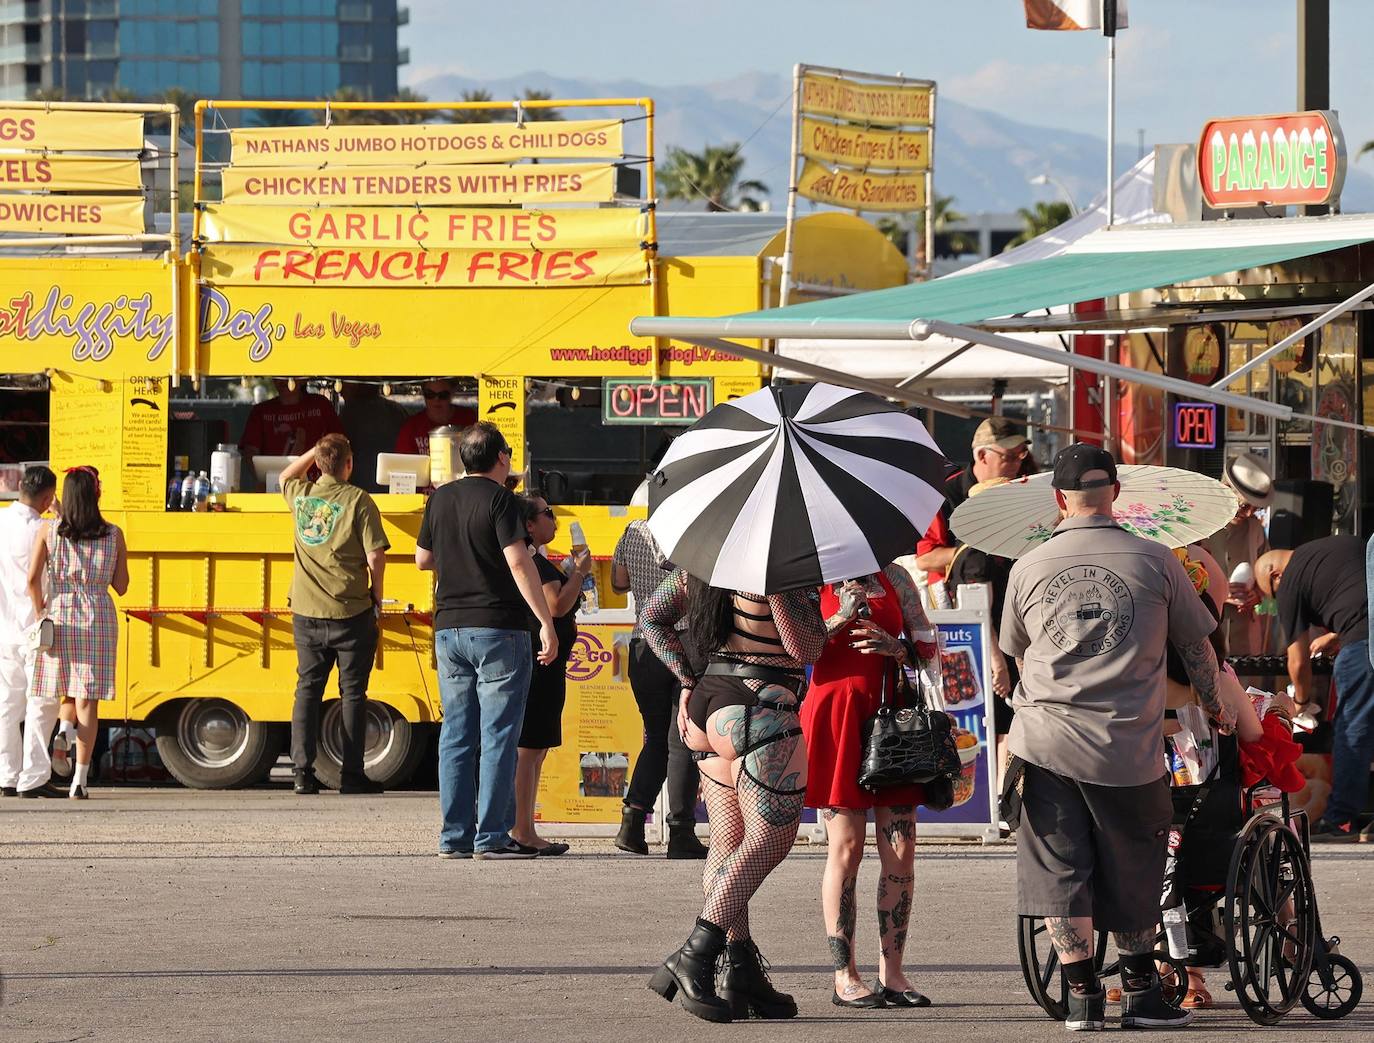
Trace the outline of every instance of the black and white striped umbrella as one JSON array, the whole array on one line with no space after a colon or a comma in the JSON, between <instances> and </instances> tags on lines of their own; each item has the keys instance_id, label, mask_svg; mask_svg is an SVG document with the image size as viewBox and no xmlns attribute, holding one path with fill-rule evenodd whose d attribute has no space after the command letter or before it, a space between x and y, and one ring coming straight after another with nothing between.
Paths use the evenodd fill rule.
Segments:
<instances>
[{"instance_id":1,"label":"black and white striped umbrella","mask_svg":"<svg viewBox=\"0 0 1374 1043\"><path fill-rule=\"evenodd\" d=\"M944 501L943 482L947 463L922 423L876 395L822 383L765 389L717 406L675 441L650 481L650 529L667 557L696 577L715 586L764 594L874 574L903 553L908 555Z\"/></svg>"}]
</instances>

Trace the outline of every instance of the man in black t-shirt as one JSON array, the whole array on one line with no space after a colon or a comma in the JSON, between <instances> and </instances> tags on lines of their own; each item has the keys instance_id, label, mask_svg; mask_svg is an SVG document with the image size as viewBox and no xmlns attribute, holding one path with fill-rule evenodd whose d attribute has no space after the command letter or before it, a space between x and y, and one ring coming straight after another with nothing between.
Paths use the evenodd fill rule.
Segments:
<instances>
[{"instance_id":1,"label":"man in black t-shirt","mask_svg":"<svg viewBox=\"0 0 1374 1043\"><path fill-rule=\"evenodd\" d=\"M1287 646L1288 671L1299 707L1311 700L1310 628L1316 626L1336 634L1341 647L1332 672L1338 702L1333 724L1333 781L1329 802L1321 821L1312 829L1312 840L1330 841L1355 840L1359 834L1355 819L1364 811L1368 792L1371 760L1374 756L1374 672L1369 655L1369 610L1367 598L1364 541L1354 536L1340 535L1316 539L1293 550L1273 550L1260 557L1255 566L1257 584L1264 595L1277 597L1279 619Z\"/></svg>"},{"instance_id":2,"label":"man in black t-shirt","mask_svg":"<svg viewBox=\"0 0 1374 1043\"><path fill-rule=\"evenodd\" d=\"M558 642L536 567L526 550L523 510L504 484L510 472L511 451L498 427L480 422L464 431L459 450L467 477L438 488L427 501L417 542L416 561L419 569L436 571L434 633L443 715L438 751L442 827L438 844L440 857L491 859L532 858L539 852L513 840L516 752L533 665L527 612L538 620L541 664L554 661Z\"/></svg>"}]
</instances>

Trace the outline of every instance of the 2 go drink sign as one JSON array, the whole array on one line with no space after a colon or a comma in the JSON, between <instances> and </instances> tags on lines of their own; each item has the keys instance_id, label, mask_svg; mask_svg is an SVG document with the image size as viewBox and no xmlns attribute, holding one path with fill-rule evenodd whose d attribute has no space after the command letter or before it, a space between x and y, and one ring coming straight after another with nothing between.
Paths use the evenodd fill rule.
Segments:
<instances>
[{"instance_id":1,"label":"2 go drink sign","mask_svg":"<svg viewBox=\"0 0 1374 1043\"><path fill-rule=\"evenodd\" d=\"M1198 177L1206 204L1217 209L1271 205L1321 205L1339 197L1346 170L1345 144L1334 112L1312 111L1293 114L1225 118L1211 121L1204 126L1197 150Z\"/></svg>"}]
</instances>

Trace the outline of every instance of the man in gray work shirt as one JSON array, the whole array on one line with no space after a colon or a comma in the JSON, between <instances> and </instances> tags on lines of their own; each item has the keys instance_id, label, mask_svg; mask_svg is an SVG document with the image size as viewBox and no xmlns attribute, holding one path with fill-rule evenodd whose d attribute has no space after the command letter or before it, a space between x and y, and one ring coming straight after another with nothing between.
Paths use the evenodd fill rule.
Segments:
<instances>
[{"instance_id":1,"label":"man in gray work shirt","mask_svg":"<svg viewBox=\"0 0 1374 1043\"><path fill-rule=\"evenodd\" d=\"M1022 664L1009 748L1024 765L1021 827L1018 834L1018 901L1021 914L1043 916L1070 985L1068 1029L1101 1029L1106 996L1095 974L1091 944L1096 929L1113 931L1122 958L1123 1028L1186 1026L1193 1015L1164 1001L1152 958L1172 808L1165 772L1163 741L1166 641L1177 649L1203 705L1214 716L1226 714L1217 693L1217 659L1206 637L1216 625L1177 558L1164 545L1131 535L1113 521L1111 506L1119 492L1115 460L1098 446L1075 443L1056 457L1052 484L1063 518L1050 539L1018 560L1011 572L1000 636L1002 650Z\"/></svg>"}]
</instances>

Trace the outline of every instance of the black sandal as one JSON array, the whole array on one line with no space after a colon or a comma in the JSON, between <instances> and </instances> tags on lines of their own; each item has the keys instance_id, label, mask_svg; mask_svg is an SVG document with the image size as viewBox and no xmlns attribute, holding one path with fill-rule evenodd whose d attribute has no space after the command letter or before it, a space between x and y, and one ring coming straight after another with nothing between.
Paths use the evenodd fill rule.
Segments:
<instances>
[{"instance_id":1,"label":"black sandal","mask_svg":"<svg viewBox=\"0 0 1374 1043\"><path fill-rule=\"evenodd\" d=\"M931 1001L928 997L913 989L902 991L891 989L878 982L878 994L888 1006L907 1008L919 1008L932 1006Z\"/></svg>"}]
</instances>

